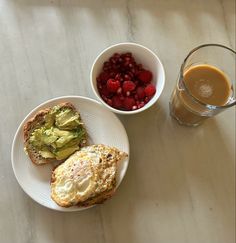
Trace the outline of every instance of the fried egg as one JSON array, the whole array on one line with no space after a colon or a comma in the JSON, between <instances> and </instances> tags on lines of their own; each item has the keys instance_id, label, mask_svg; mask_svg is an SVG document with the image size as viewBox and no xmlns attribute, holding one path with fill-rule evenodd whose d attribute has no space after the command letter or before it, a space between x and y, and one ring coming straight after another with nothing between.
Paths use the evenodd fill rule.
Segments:
<instances>
[{"instance_id":1,"label":"fried egg","mask_svg":"<svg viewBox=\"0 0 236 243\"><path fill-rule=\"evenodd\" d=\"M94 145L85 147L71 155L66 161L57 167L55 169L52 173L51 184L51 197L59 206L68 207L76 205L81 206L86 204L86 201L90 201L93 199L100 198L100 202L103 194L105 199L105 195L115 190L116 185L117 163L128 156L126 153L122 152L116 148L107 146L101 144L99 145ZM95 205L97 200L92 200Z\"/></svg>"}]
</instances>

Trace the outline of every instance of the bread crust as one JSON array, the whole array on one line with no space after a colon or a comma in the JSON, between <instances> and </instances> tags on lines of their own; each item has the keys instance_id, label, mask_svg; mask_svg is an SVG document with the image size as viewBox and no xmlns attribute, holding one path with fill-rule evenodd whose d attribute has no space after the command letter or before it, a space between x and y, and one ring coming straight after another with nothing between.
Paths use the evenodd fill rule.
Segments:
<instances>
[{"instance_id":1,"label":"bread crust","mask_svg":"<svg viewBox=\"0 0 236 243\"><path fill-rule=\"evenodd\" d=\"M49 113L50 109L51 108L46 108L37 112L34 117L33 117L27 121L24 125L23 130L24 144L25 150L32 162L37 165L42 165L47 164L53 162L62 162L65 160L59 160L48 158L43 158L34 148L29 142L29 139L32 132L34 130L38 127L42 126L45 120L45 116ZM57 105L61 108L69 108L73 110L74 111L76 111L76 109L71 102L64 102ZM82 145L85 146L86 144Z\"/></svg>"}]
</instances>

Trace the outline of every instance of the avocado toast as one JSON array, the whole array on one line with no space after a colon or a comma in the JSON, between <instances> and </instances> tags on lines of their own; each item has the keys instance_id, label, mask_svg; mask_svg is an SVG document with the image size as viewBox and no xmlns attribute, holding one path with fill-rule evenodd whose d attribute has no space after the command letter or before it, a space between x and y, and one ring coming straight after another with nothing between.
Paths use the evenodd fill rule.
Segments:
<instances>
[{"instance_id":1,"label":"avocado toast","mask_svg":"<svg viewBox=\"0 0 236 243\"><path fill-rule=\"evenodd\" d=\"M55 161L63 161L69 157L73 153L81 148L87 144L87 135L79 113L71 103L67 102L68 103L62 103L52 107L44 109L38 112L32 119L28 120L24 126L24 144L25 150L32 162L38 165L49 163Z\"/></svg>"}]
</instances>

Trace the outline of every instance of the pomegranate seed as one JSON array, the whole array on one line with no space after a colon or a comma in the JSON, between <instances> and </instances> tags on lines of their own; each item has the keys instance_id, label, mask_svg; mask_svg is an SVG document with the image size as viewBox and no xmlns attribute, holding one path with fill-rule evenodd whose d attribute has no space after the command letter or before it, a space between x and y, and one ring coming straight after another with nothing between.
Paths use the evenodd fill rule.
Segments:
<instances>
[{"instance_id":1,"label":"pomegranate seed","mask_svg":"<svg viewBox=\"0 0 236 243\"><path fill-rule=\"evenodd\" d=\"M138 109L142 108L144 105L143 104L139 104L138 107Z\"/></svg>"},{"instance_id":2,"label":"pomegranate seed","mask_svg":"<svg viewBox=\"0 0 236 243\"><path fill-rule=\"evenodd\" d=\"M125 59L125 60L127 63L130 62L131 59L130 56L126 56Z\"/></svg>"},{"instance_id":3,"label":"pomegranate seed","mask_svg":"<svg viewBox=\"0 0 236 243\"><path fill-rule=\"evenodd\" d=\"M123 61L124 60L120 57L118 60L119 63L122 63Z\"/></svg>"},{"instance_id":4,"label":"pomegranate seed","mask_svg":"<svg viewBox=\"0 0 236 243\"><path fill-rule=\"evenodd\" d=\"M129 75L125 74L124 76L124 80L130 80L131 79Z\"/></svg>"},{"instance_id":5,"label":"pomegranate seed","mask_svg":"<svg viewBox=\"0 0 236 243\"><path fill-rule=\"evenodd\" d=\"M107 97L103 95L101 95L102 99L107 102Z\"/></svg>"},{"instance_id":6,"label":"pomegranate seed","mask_svg":"<svg viewBox=\"0 0 236 243\"><path fill-rule=\"evenodd\" d=\"M129 67L132 68L133 66L132 62L131 64L130 62Z\"/></svg>"},{"instance_id":7,"label":"pomegranate seed","mask_svg":"<svg viewBox=\"0 0 236 243\"><path fill-rule=\"evenodd\" d=\"M116 60L112 57L109 59L110 63L115 64L116 62Z\"/></svg>"},{"instance_id":8,"label":"pomegranate seed","mask_svg":"<svg viewBox=\"0 0 236 243\"><path fill-rule=\"evenodd\" d=\"M129 80L133 78L134 76L135 75L131 72L128 72L128 74L130 77L130 79Z\"/></svg>"},{"instance_id":9,"label":"pomegranate seed","mask_svg":"<svg viewBox=\"0 0 236 243\"><path fill-rule=\"evenodd\" d=\"M118 80L120 79L120 74L118 74L120 73L116 74L115 79Z\"/></svg>"},{"instance_id":10,"label":"pomegranate seed","mask_svg":"<svg viewBox=\"0 0 236 243\"><path fill-rule=\"evenodd\" d=\"M112 100L111 99L107 99L107 104L111 106L112 106Z\"/></svg>"},{"instance_id":11,"label":"pomegranate seed","mask_svg":"<svg viewBox=\"0 0 236 243\"><path fill-rule=\"evenodd\" d=\"M146 104L143 102L144 101L140 102L140 105L144 106Z\"/></svg>"},{"instance_id":12,"label":"pomegranate seed","mask_svg":"<svg viewBox=\"0 0 236 243\"><path fill-rule=\"evenodd\" d=\"M132 108L132 110L136 110L138 108L135 104Z\"/></svg>"},{"instance_id":13,"label":"pomegranate seed","mask_svg":"<svg viewBox=\"0 0 236 243\"><path fill-rule=\"evenodd\" d=\"M134 68L133 69L132 67L131 71L134 75L136 71Z\"/></svg>"},{"instance_id":14,"label":"pomegranate seed","mask_svg":"<svg viewBox=\"0 0 236 243\"><path fill-rule=\"evenodd\" d=\"M122 92L122 88L120 86L117 90L117 94L121 94Z\"/></svg>"},{"instance_id":15,"label":"pomegranate seed","mask_svg":"<svg viewBox=\"0 0 236 243\"><path fill-rule=\"evenodd\" d=\"M124 54L126 55L124 56L128 57L132 57L132 53L130 52L128 52Z\"/></svg>"},{"instance_id":16,"label":"pomegranate seed","mask_svg":"<svg viewBox=\"0 0 236 243\"><path fill-rule=\"evenodd\" d=\"M130 96L130 91L127 91L126 94L126 96Z\"/></svg>"},{"instance_id":17,"label":"pomegranate seed","mask_svg":"<svg viewBox=\"0 0 236 243\"><path fill-rule=\"evenodd\" d=\"M143 101L138 104L138 109L142 108L145 104Z\"/></svg>"},{"instance_id":18,"label":"pomegranate seed","mask_svg":"<svg viewBox=\"0 0 236 243\"><path fill-rule=\"evenodd\" d=\"M114 78L116 74L114 72L110 72L109 75L111 78Z\"/></svg>"},{"instance_id":19,"label":"pomegranate seed","mask_svg":"<svg viewBox=\"0 0 236 243\"><path fill-rule=\"evenodd\" d=\"M145 97L144 102L145 104L149 102L150 98L149 97Z\"/></svg>"}]
</instances>

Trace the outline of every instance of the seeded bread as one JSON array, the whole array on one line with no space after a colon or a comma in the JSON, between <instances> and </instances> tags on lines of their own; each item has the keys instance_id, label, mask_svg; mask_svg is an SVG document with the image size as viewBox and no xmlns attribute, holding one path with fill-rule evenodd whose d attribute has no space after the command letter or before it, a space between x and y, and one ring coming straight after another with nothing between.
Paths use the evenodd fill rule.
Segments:
<instances>
[{"instance_id":1,"label":"seeded bread","mask_svg":"<svg viewBox=\"0 0 236 243\"><path fill-rule=\"evenodd\" d=\"M57 161L59 161L55 159L47 158L42 157L34 147L29 143L29 139L32 132L43 125L45 121L45 116L49 113L50 109L51 108L46 108L42 110L41 110L32 118L25 123L23 131L24 137L24 143L25 151L28 155L33 163L37 165L41 165L46 164ZM65 102L58 105L62 108L69 108L73 110L74 111L76 110L74 106L70 103L69 102ZM80 144L81 147L86 145L85 142L84 144ZM62 162L65 160L61 160L58 162Z\"/></svg>"}]
</instances>

